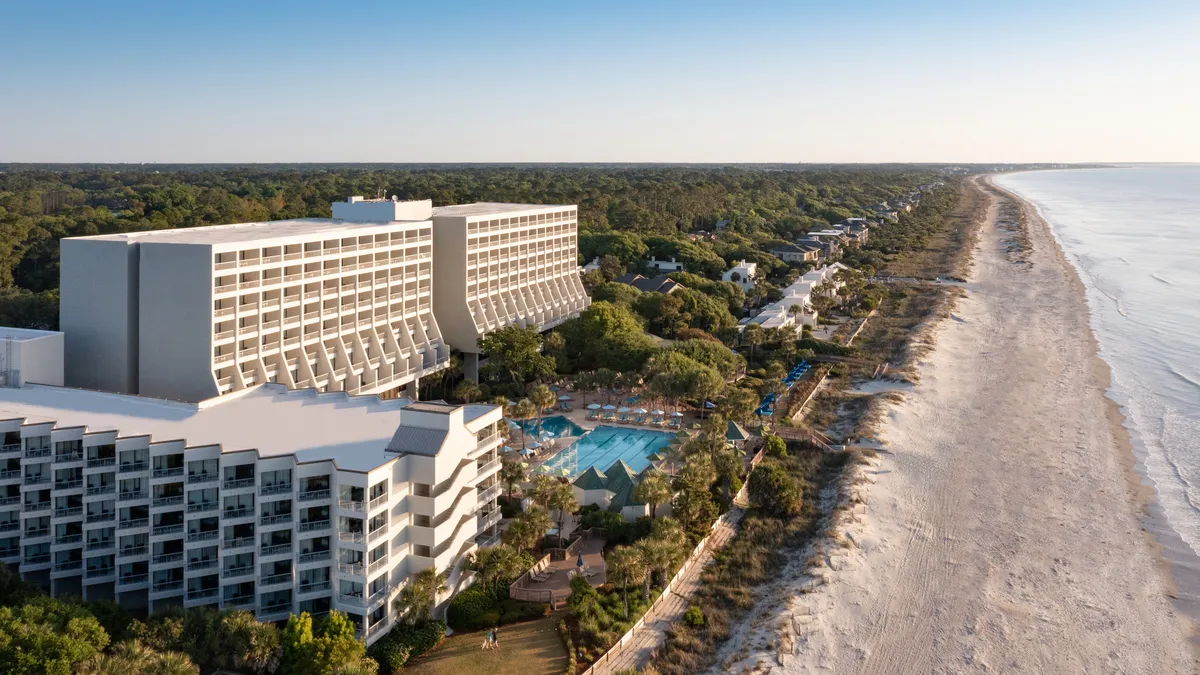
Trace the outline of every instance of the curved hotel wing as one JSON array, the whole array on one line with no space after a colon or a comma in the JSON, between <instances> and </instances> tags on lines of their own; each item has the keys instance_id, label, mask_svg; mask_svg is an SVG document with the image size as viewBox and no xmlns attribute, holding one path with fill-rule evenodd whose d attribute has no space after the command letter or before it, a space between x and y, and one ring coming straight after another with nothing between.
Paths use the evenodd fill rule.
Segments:
<instances>
[{"instance_id":1,"label":"curved hotel wing","mask_svg":"<svg viewBox=\"0 0 1200 675\"><path fill-rule=\"evenodd\" d=\"M152 611L174 605L249 609L263 620L280 620L292 613L345 611L371 643L396 620L390 604L410 576L431 566L449 572L466 553L497 540L501 409L488 405L459 406L289 390L277 385L258 387L198 405L98 392L29 385L18 389L0 388L0 561L18 566L22 577L52 593L113 600L128 608Z\"/></svg>"}]
</instances>

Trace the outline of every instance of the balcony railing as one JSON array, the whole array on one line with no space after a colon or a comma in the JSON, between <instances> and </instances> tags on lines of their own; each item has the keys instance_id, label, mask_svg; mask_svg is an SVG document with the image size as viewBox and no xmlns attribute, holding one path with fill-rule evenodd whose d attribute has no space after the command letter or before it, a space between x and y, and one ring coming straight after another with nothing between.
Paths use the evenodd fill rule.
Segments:
<instances>
[{"instance_id":1,"label":"balcony railing","mask_svg":"<svg viewBox=\"0 0 1200 675\"><path fill-rule=\"evenodd\" d=\"M213 472L209 473L203 473L189 474L187 478L187 484L196 484L201 483L214 482L219 480L217 473Z\"/></svg>"},{"instance_id":2,"label":"balcony railing","mask_svg":"<svg viewBox=\"0 0 1200 675\"><path fill-rule=\"evenodd\" d=\"M266 546L261 547L260 555L267 556L289 553L292 552L293 544L289 542L289 543Z\"/></svg>"},{"instance_id":3,"label":"balcony railing","mask_svg":"<svg viewBox=\"0 0 1200 675\"><path fill-rule=\"evenodd\" d=\"M193 513L217 510L220 505L215 501L210 502L202 502L189 504L186 510L190 513Z\"/></svg>"},{"instance_id":4,"label":"balcony railing","mask_svg":"<svg viewBox=\"0 0 1200 675\"><path fill-rule=\"evenodd\" d=\"M65 561L60 561L54 564L54 571L59 572L81 569L82 565L82 560L69 560Z\"/></svg>"},{"instance_id":5,"label":"balcony railing","mask_svg":"<svg viewBox=\"0 0 1200 675\"><path fill-rule=\"evenodd\" d=\"M298 501L308 501L329 499L330 495L330 489L319 489L317 490L312 490L301 492L298 496Z\"/></svg>"},{"instance_id":6,"label":"balcony railing","mask_svg":"<svg viewBox=\"0 0 1200 675\"><path fill-rule=\"evenodd\" d=\"M162 525L155 526L152 531L152 535L168 535L183 532L184 526L182 522L178 524Z\"/></svg>"},{"instance_id":7,"label":"balcony railing","mask_svg":"<svg viewBox=\"0 0 1200 675\"><path fill-rule=\"evenodd\" d=\"M155 478L182 476L184 472L184 468L181 466L176 467L169 467L155 468L152 475Z\"/></svg>"},{"instance_id":8,"label":"balcony railing","mask_svg":"<svg viewBox=\"0 0 1200 675\"><path fill-rule=\"evenodd\" d=\"M324 520L317 520L301 522L298 529L301 532L305 532L318 531L330 528L331 522L328 518Z\"/></svg>"},{"instance_id":9,"label":"balcony railing","mask_svg":"<svg viewBox=\"0 0 1200 675\"><path fill-rule=\"evenodd\" d=\"M54 457L54 462L63 463L68 462L83 461L83 454L82 450L77 452L58 453Z\"/></svg>"},{"instance_id":10,"label":"balcony railing","mask_svg":"<svg viewBox=\"0 0 1200 675\"><path fill-rule=\"evenodd\" d=\"M118 524L118 529L132 529L145 527L149 527L149 518L139 518L135 519L122 520Z\"/></svg>"},{"instance_id":11,"label":"balcony railing","mask_svg":"<svg viewBox=\"0 0 1200 675\"><path fill-rule=\"evenodd\" d=\"M341 541L356 543L363 543L365 540L365 536L363 532L338 531L338 539Z\"/></svg>"},{"instance_id":12,"label":"balcony railing","mask_svg":"<svg viewBox=\"0 0 1200 675\"><path fill-rule=\"evenodd\" d=\"M222 512L222 518L233 519L249 517L253 515L253 510L247 506L242 508L234 509L227 509Z\"/></svg>"},{"instance_id":13,"label":"balcony railing","mask_svg":"<svg viewBox=\"0 0 1200 675\"><path fill-rule=\"evenodd\" d=\"M326 591L331 588L331 582L328 580L306 583L302 581L298 590L302 594Z\"/></svg>"},{"instance_id":14,"label":"balcony railing","mask_svg":"<svg viewBox=\"0 0 1200 675\"><path fill-rule=\"evenodd\" d=\"M293 514L289 513L280 513L282 514L268 515L263 515L260 519L260 524L266 526L292 522L293 518Z\"/></svg>"},{"instance_id":15,"label":"balcony railing","mask_svg":"<svg viewBox=\"0 0 1200 675\"><path fill-rule=\"evenodd\" d=\"M222 570L222 578L229 578L250 575L254 575L254 565L244 565L246 566L233 567Z\"/></svg>"},{"instance_id":16,"label":"balcony railing","mask_svg":"<svg viewBox=\"0 0 1200 675\"><path fill-rule=\"evenodd\" d=\"M90 523L99 522L112 521L116 519L116 514L115 510L110 512L90 513L86 515L86 522Z\"/></svg>"},{"instance_id":17,"label":"balcony railing","mask_svg":"<svg viewBox=\"0 0 1200 675\"><path fill-rule=\"evenodd\" d=\"M15 479L21 477L21 469L12 469L0 471L0 480ZM56 484L56 489L58 489L60 485Z\"/></svg>"},{"instance_id":18,"label":"balcony railing","mask_svg":"<svg viewBox=\"0 0 1200 675\"><path fill-rule=\"evenodd\" d=\"M118 580L118 585L122 586L129 585L134 585L144 583L148 581L148 574L136 574L121 576Z\"/></svg>"},{"instance_id":19,"label":"balcony railing","mask_svg":"<svg viewBox=\"0 0 1200 675\"><path fill-rule=\"evenodd\" d=\"M364 576L365 567L361 562L357 563L339 562L338 568L341 572L358 576Z\"/></svg>"},{"instance_id":20,"label":"balcony railing","mask_svg":"<svg viewBox=\"0 0 1200 675\"><path fill-rule=\"evenodd\" d=\"M188 532L187 541L192 542L204 541L217 539L219 536L219 530L215 530Z\"/></svg>"},{"instance_id":21,"label":"balcony railing","mask_svg":"<svg viewBox=\"0 0 1200 675\"><path fill-rule=\"evenodd\" d=\"M152 592L157 593L179 590L183 588L183 580L178 580L174 581L157 582L152 585Z\"/></svg>"},{"instance_id":22,"label":"balcony railing","mask_svg":"<svg viewBox=\"0 0 1200 675\"><path fill-rule=\"evenodd\" d=\"M346 604L358 606L365 606L365 599L362 594L338 594L338 602L342 604Z\"/></svg>"},{"instance_id":23,"label":"balcony railing","mask_svg":"<svg viewBox=\"0 0 1200 675\"><path fill-rule=\"evenodd\" d=\"M122 492L118 496L118 501L125 501L142 500L146 499L148 495L146 491L142 490L137 491Z\"/></svg>"},{"instance_id":24,"label":"balcony railing","mask_svg":"<svg viewBox=\"0 0 1200 675\"><path fill-rule=\"evenodd\" d=\"M17 443L18 444L6 444L0 445L0 454L4 454L21 453L21 444Z\"/></svg>"},{"instance_id":25,"label":"balcony railing","mask_svg":"<svg viewBox=\"0 0 1200 675\"><path fill-rule=\"evenodd\" d=\"M214 558L208 559L190 560L187 564L187 570L190 571L204 570L216 567L219 563L218 559Z\"/></svg>"},{"instance_id":26,"label":"balcony railing","mask_svg":"<svg viewBox=\"0 0 1200 675\"><path fill-rule=\"evenodd\" d=\"M283 584L292 582L292 575L291 571L286 573L278 574L268 576L261 579L260 584L261 587Z\"/></svg>"},{"instance_id":27,"label":"balcony railing","mask_svg":"<svg viewBox=\"0 0 1200 675\"><path fill-rule=\"evenodd\" d=\"M178 552L174 553L158 554L152 557L152 562L155 564L168 564L184 560L183 559L183 552Z\"/></svg>"},{"instance_id":28,"label":"balcony railing","mask_svg":"<svg viewBox=\"0 0 1200 675\"><path fill-rule=\"evenodd\" d=\"M46 537L50 535L50 527L42 527L44 528L28 529L25 532L24 537L28 539Z\"/></svg>"},{"instance_id":29,"label":"balcony railing","mask_svg":"<svg viewBox=\"0 0 1200 675\"><path fill-rule=\"evenodd\" d=\"M373 510L387 504L389 500L389 495L385 493L370 500L368 509L373 511Z\"/></svg>"},{"instance_id":30,"label":"balcony railing","mask_svg":"<svg viewBox=\"0 0 1200 675\"><path fill-rule=\"evenodd\" d=\"M184 500L184 496L181 494L179 495L158 496L153 499L152 505L156 507L168 506L182 504Z\"/></svg>"},{"instance_id":31,"label":"balcony railing","mask_svg":"<svg viewBox=\"0 0 1200 675\"><path fill-rule=\"evenodd\" d=\"M215 587L214 588L202 589L192 589L187 592L187 600L195 600L216 597L218 594L219 589Z\"/></svg>"},{"instance_id":32,"label":"balcony railing","mask_svg":"<svg viewBox=\"0 0 1200 675\"><path fill-rule=\"evenodd\" d=\"M297 560L297 564L304 564L325 561L331 558L331 550L326 550L324 551L319 551L304 553L299 556Z\"/></svg>"},{"instance_id":33,"label":"balcony railing","mask_svg":"<svg viewBox=\"0 0 1200 675\"><path fill-rule=\"evenodd\" d=\"M224 605L229 606L246 607L255 605L256 596L252 593L247 595L235 596L224 599Z\"/></svg>"},{"instance_id":34,"label":"balcony railing","mask_svg":"<svg viewBox=\"0 0 1200 675\"><path fill-rule=\"evenodd\" d=\"M86 491L86 495L91 496L108 494L112 494L116 492L116 487L115 483L110 485L100 485L87 487Z\"/></svg>"},{"instance_id":35,"label":"balcony railing","mask_svg":"<svg viewBox=\"0 0 1200 675\"><path fill-rule=\"evenodd\" d=\"M230 479L226 479L223 483L223 489L236 489L249 487L253 487L255 483L255 477L248 477L250 478Z\"/></svg>"},{"instance_id":36,"label":"balcony railing","mask_svg":"<svg viewBox=\"0 0 1200 675\"><path fill-rule=\"evenodd\" d=\"M47 484L51 482L51 477L48 475L28 475L24 477L24 485L34 485Z\"/></svg>"},{"instance_id":37,"label":"balcony railing","mask_svg":"<svg viewBox=\"0 0 1200 675\"><path fill-rule=\"evenodd\" d=\"M108 457L106 458L89 458L86 463L86 468L97 468L113 466L116 464L116 457Z\"/></svg>"},{"instance_id":38,"label":"balcony railing","mask_svg":"<svg viewBox=\"0 0 1200 675\"><path fill-rule=\"evenodd\" d=\"M111 576L115 574L115 567L96 567L94 568L88 568L85 573L86 578L94 578L98 577Z\"/></svg>"},{"instance_id":39,"label":"balcony railing","mask_svg":"<svg viewBox=\"0 0 1200 675\"><path fill-rule=\"evenodd\" d=\"M5 497L0 497L0 505L13 505L21 503L21 495L12 495Z\"/></svg>"},{"instance_id":40,"label":"balcony railing","mask_svg":"<svg viewBox=\"0 0 1200 675\"><path fill-rule=\"evenodd\" d=\"M388 529L387 523L381 526L370 532L368 541L374 541L383 536L387 533Z\"/></svg>"},{"instance_id":41,"label":"balcony railing","mask_svg":"<svg viewBox=\"0 0 1200 675\"><path fill-rule=\"evenodd\" d=\"M63 545L81 543L83 539L83 535L81 534L70 534L57 536L54 543L57 545Z\"/></svg>"},{"instance_id":42,"label":"balcony railing","mask_svg":"<svg viewBox=\"0 0 1200 675\"><path fill-rule=\"evenodd\" d=\"M293 483L276 483L278 484L266 485L261 486L260 490L260 494L264 496L279 494L290 493L293 491Z\"/></svg>"},{"instance_id":43,"label":"balcony railing","mask_svg":"<svg viewBox=\"0 0 1200 675\"><path fill-rule=\"evenodd\" d=\"M26 448L22 456L27 459L32 458L39 458L51 456L52 452L51 448Z\"/></svg>"},{"instance_id":44,"label":"balcony railing","mask_svg":"<svg viewBox=\"0 0 1200 675\"><path fill-rule=\"evenodd\" d=\"M240 537L242 538L227 539L222 542L222 548L228 550L252 546L254 542L253 537Z\"/></svg>"},{"instance_id":45,"label":"balcony railing","mask_svg":"<svg viewBox=\"0 0 1200 675\"><path fill-rule=\"evenodd\" d=\"M118 471L120 473L126 473L143 472L148 470L149 466L148 462L144 461L137 461L139 462L123 463L119 466Z\"/></svg>"},{"instance_id":46,"label":"balcony railing","mask_svg":"<svg viewBox=\"0 0 1200 675\"><path fill-rule=\"evenodd\" d=\"M24 564L33 565L37 565L49 563L51 558L51 553L45 553L43 554L35 554L27 555L24 559Z\"/></svg>"},{"instance_id":47,"label":"balcony railing","mask_svg":"<svg viewBox=\"0 0 1200 675\"><path fill-rule=\"evenodd\" d=\"M385 555L380 558L370 563L368 567L368 574L374 573L386 565L388 561L388 557L389 556Z\"/></svg>"},{"instance_id":48,"label":"balcony railing","mask_svg":"<svg viewBox=\"0 0 1200 675\"><path fill-rule=\"evenodd\" d=\"M501 493L502 485L498 483L479 493L477 500L477 504L487 504L492 502Z\"/></svg>"},{"instance_id":49,"label":"balcony railing","mask_svg":"<svg viewBox=\"0 0 1200 675\"><path fill-rule=\"evenodd\" d=\"M0 533L20 530L20 525L19 521L13 521L7 521L0 524Z\"/></svg>"},{"instance_id":50,"label":"balcony railing","mask_svg":"<svg viewBox=\"0 0 1200 675\"><path fill-rule=\"evenodd\" d=\"M352 511L363 512L364 501L358 500L345 500L339 499L339 508Z\"/></svg>"},{"instance_id":51,"label":"balcony railing","mask_svg":"<svg viewBox=\"0 0 1200 675\"><path fill-rule=\"evenodd\" d=\"M134 557L147 555L148 547L144 545L139 546L122 548L118 552L118 557Z\"/></svg>"},{"instance_id":52,"label":"balcony railing","mask_svg":"<svg viewBox=\"0 0 1200 675\"><path fill-rule=\"evenodd\" d=\"M95 540L87 542L86 550L90 551L97 550L103 550L115 548L115 539L109 539L107 540Z\"/></svg>"},{"instance_id":53,"label":"balcony railing","mask_svg":"<svg viewBox=\"0 0 1200 675\"><path fill-rule=\"evenodd\" d=\"M290 601L283 603L276 603L265 605L261 608L260 613L265 615L273 614L290 613L292 608L292 604Z\"/></svg>"}]
</instances>

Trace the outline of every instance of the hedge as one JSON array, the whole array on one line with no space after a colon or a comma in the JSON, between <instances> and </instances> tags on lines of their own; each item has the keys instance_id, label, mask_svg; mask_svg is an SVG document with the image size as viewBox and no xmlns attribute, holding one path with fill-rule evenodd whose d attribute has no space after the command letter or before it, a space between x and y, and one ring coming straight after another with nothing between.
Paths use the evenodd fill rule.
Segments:
<instances>
[{"instance_id":1,"label":"hedge","mask_svg":"<svg viewBox=\"0 0 1200 675\"><path fill-rule=\"evenodd\" d=\"M368 654L379 663L381 673L387 674L396 672L408 662L435 647L445 637L446 623L440 620L430 620L414 626L400 624L368 649Z\"/></svg>"}]
</instances>

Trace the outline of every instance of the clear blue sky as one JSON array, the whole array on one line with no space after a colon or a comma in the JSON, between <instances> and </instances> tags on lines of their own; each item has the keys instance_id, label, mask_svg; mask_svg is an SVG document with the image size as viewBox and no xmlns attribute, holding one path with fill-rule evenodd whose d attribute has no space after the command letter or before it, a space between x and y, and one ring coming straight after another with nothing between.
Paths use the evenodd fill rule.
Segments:
<instances>
[{"instance_id":1,"label":"clear blue sky","mask_svg":"<svg viewBox=\"0 0 1200 675\"><path fill-rule=\"evenodd\" d=\"M1037 0L717 2L335 2L36 1L0 0L0 161L278 162L287 161L491 162L540 161L790 162L956 161L1200 161L1200 1Z\"/></svg>"}]
</instances>

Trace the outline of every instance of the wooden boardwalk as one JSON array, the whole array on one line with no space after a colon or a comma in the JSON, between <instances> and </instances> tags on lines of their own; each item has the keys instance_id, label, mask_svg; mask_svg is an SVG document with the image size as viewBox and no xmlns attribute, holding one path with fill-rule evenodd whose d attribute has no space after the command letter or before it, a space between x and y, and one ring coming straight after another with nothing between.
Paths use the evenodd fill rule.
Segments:
<instances>
[{"instance_id":1,"label":"wooden boardwalk","mask_svg":"<svg viewBox=\"0 0 1200 675\"><path fill-rule=\"evenodd\" d=\"M645 617L644 624L634 632L633 639L617 652L610 652L607 660L603 659L587 671L587 675L608 675L633 668L640 670L649 662L654 652L665 640L668 629L682 618L689 606L691 597L701 585L700 577L705 566L711 561L714 551L722 547L732 539L744 511L735 506L731 511L731 517L711 534L704 551L671 591L668 597L663 599L654 610L652 616Z\"/></svg>"}]
</instances>

